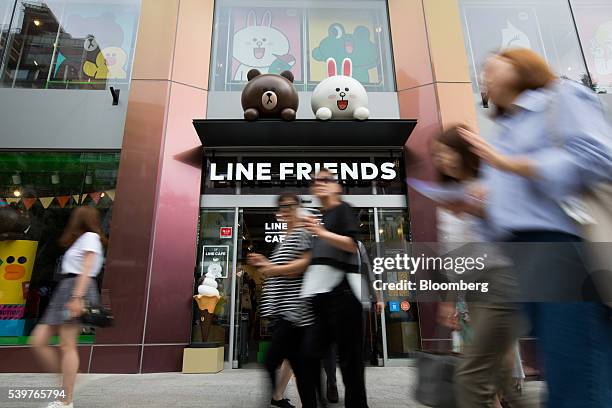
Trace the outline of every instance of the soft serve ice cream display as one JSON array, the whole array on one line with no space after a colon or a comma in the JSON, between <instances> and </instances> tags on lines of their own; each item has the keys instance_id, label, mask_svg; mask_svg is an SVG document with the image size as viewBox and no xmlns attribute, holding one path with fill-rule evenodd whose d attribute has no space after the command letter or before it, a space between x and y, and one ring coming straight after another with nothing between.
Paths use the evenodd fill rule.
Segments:
<instances>
[{"instance_id":1,"label":"soft serve ice cream display","mask_svg":"<svg viewBox=\"0 0 612 408\"><path fill-rule=\"evenodd\" d=\"M205 276L205 278L201 285L199 285L198 290L199 295L206 296L214 296L219 297L220 295L218 289L218 285L214 277L215 276L210 276L211 274L209 271Z\"/></svg>"},{"instance_id":2,"label":"soft serve ice cream display","mask_svg":"<svg viewBox=\"0 0 612 408\"><path fill-rule=\"evenodd\" d=\"M208 271L202 283L198 287L198 295L193 296L196 302L197 302L200 314L202 341L206 342L207 341L209 329L212 321L212 315L220 298L220 294L217 288L218 286L215 278L220 273L219 269L222 267L217 262L218 268L208 268Z\"/></svg>"}]
</instances>

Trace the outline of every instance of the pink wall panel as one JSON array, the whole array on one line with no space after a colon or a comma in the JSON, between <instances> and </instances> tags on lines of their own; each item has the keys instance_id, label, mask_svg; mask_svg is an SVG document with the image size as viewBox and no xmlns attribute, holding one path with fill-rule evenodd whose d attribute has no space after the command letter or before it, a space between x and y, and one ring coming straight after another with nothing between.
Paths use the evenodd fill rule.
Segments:
<instances>
[{"instance_id":1,"label":"pink wall panel","mask_svg":"<svg viewBox=\"0 0 612 408\"><path fill-rule=\"evenodd\" d=\"M171 88L166 131L163 146L161 168L161 175L157 200L158 205L154 221L155 229L152 250L151 277L145 343L187 343L189 340L192 298L194 283L194 268L196 264L196 246L201 178L201 143L192 125L192 119L205 116L206 102L206 91L172 82Z\"/></svg>"}]
</instances>

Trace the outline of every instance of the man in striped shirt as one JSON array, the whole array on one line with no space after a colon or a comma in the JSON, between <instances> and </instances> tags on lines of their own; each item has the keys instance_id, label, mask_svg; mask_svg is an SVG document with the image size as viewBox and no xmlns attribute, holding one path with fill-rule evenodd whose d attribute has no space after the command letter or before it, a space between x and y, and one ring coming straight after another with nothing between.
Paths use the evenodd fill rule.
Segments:
<instances>
[{"instance_id":1,"label":"man in striped shirt","mask_svg":"<svg viewBox=\"0 0 612 408\"><path fill-rule=\"evenodd\" d=\"M305 327L313 323L314 317L308 301L300 297L303 274L310 262L310 251L312 247L312 235L300 225L300 201L298 195L291 193L284 193L278 197L279 217L288 224L285 239L277 245L269 258L257 253L248 254L248 262L257 267L265 277L260 308L262 317L271 320L272 338L266 357L265 366L271 378L273 393L270 406L288 408L293 407L288 399L282 398L287 378L281 379L277 378L276 371L285 359L289 361L296 377L297 388L304 406L309 403L311 396L304 393L304 372L310 370L300 358L301 345Z\"/></svg>"}]
</instances>

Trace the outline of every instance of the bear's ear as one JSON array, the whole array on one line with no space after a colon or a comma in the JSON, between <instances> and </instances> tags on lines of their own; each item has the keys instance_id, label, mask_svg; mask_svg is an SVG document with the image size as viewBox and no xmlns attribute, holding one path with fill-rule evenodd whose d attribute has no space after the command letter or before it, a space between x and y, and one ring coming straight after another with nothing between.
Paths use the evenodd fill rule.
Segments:
<instances>
[{"instance_id":1,"label":"bear's ear","mask_svg":"<svg viewBox=\"0 0 612 408\"><path fill-rule=\"evenodd\" d=\"M291 71L286 70L282 72L281 73L280 75L288 80L292 83L294 82L294 76Z\"/></svg>"},{"instance_id":2,"label":"bear's ear","mask_svg":"<svg viewBox=\"0 0 612 408\"><path fill-rule=\"evenodd\" d=\"M252 69L248 71L247 75L247 79L250 81L254 78L260 75L261 74L259 70L255 69Z\"/></svg>"},{"instance_id":3,"label":"bear's ear","mask_svg":"<svg viewBox=\"0 0 612 408\"><path fill-rule=\"evenodd\" d=\"M345 30L342 24L338 23L332 23L328 29L329 38L330 37L337 39L338 39L342 38L345 34Z\"/></svg>"}]
</instances>

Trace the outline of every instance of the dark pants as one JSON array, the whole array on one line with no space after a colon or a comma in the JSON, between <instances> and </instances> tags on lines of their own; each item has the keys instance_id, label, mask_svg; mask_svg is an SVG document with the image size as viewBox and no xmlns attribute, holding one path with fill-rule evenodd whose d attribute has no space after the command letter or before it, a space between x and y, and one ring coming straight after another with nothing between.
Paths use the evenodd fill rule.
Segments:
<instances>
[{"instance_id":1,"label":"dark pants","mask_svg":"<svg viewBox=\"0 0 612 408\"><path fill-rule=\"evenodd\" d=\"M544 373L548 387L548 395L547 408L568 408L572 407L593 408L612 407L612 322L609 311L603 303L583 301L552 301L526 303L525 308L538 341L538 348L544 368ZM577 237L563 233L547 231L516 232L513 242L542 242L567 243L562 250L565 265L580 265L582 261L576 245L571 245L581 241ZM557 280L573 278L557 275L562 268L555 263L555 254L543 256L524 256L513 258L520 274L525 274L528 279L531 274L537 274L551 285ZM584 275L579 266L574 271L576 275Z\"/></svg>"},{"instance_id":2,"label":"dark pants","mask_svg":"<svg viewBox=\"0 0 612 408\"><path fill-rule=\"evenodd\" d=\"M326 377L327 386L335 386L337 383L336 373L337 369L337 356L335 346L335 344L332 344L329 351L323 360L323 365Z\"/></svg>"},{"instance_id":3,"label":"dark pants","mask_svg":"<svg viewBox=\"0 0 612 408\"><path fill-rule=\"evenodd\" d=\"M309 375L305 375L305 365L300 357L301 347L304 336L304 328L300 327L296 327L290 322L279 318L274 324L273 332L270 346L267 352L265 362L265 367L270 377L272 386L272 394L276 388L277 382L276 374L277 370L285 359L289 361L296 379L296 383L301 400L308 397L306 392Z\"/></svg>"},{"instance_id":4,"label":"dark pants","mask_svg":"<svg viewBox=\"0 0 612 408\"><path fill-rule=\"evenodd\" d=\"M339 363L345 387L345 408L367 408L367 401L365 383L365 370L363 358L363 330L362 307L361 303L353 294L345 278L342 283L331 292L317 295L313 297L312 302L315 315L315 324L307 330L305 345L306 358L317 366L315 370L310 369L311 374L308 385L309 391L309 399L302 401L304 408L316 408L315 390L319 381L319 360L326 358L332 344L336 343L339 359Z\"/></svg>"}]
</instances>

